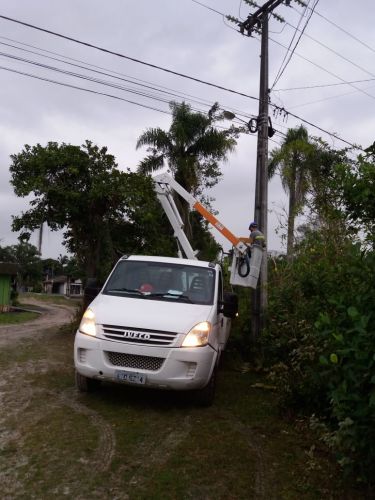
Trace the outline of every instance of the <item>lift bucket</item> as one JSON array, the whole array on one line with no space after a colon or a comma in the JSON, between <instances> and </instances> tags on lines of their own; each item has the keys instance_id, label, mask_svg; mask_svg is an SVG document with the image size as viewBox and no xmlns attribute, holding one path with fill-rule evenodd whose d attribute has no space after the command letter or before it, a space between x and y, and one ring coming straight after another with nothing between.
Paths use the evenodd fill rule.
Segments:
<instances>
[{"instance_id":1,"label":"lift bucket","mask_svg":"<svg viewBox=\"0 0 375 500\"><path fill-rule=\"evenodd\" d=\"M262 247L255 245L251 249L251 257L249 261L249 268L241 264L243 257L238 250L234 248L233 258L230 273L230 284L246 287L256 288L259 276L263 254L265 251ZM243 274L247 274L244 277Z\"/></svg>"}]
</instances>

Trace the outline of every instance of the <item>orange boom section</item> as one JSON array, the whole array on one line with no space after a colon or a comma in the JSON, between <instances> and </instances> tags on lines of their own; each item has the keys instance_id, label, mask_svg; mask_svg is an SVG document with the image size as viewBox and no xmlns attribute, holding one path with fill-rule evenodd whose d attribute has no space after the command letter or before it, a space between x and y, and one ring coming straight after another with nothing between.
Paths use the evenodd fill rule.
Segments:
<instances>
[{"instance_id":1,"label":"orange boom section","mask_svg":"<svg viewBox=\"0 0 375 500\"><path fill-rule=\"evenodd\" d=\"M230 231L214 216L207 210L197 201L192 207L196 210L225 237L232 243L232 245L236 247L240 242L240 239L238 238Z\"/></svg>"}]
</instances>

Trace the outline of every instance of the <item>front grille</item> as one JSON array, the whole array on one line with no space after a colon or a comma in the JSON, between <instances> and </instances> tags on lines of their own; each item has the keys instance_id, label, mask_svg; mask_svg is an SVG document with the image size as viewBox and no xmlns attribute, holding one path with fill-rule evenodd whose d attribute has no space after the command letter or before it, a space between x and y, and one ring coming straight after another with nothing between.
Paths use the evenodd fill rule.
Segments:
<instances>
[{"instance_id":1,"label":"front grille","mask_svg":"<svg viewBox=\"0 0 375 500\"><path fill-rule=\"evenodd\" d=\"M168 346L172 345L178 333L173 332L145 329L132 327L109 325L102 325L104 338L111 340L147 345L160 346Z\"/></svg>"},{"instance_id":2,"label":"front grille","mask_svg":"<svg viewBox=\"0 0 375 500\"><path fill-rule=\"evenodd\" d=\"M124 353L112 352L106 352L107 357L111 364L117 366L140 369L151 371L156 371L160 369L164 362L164 358L155 357L138 355Z\"/></svg>"}]
</instances>

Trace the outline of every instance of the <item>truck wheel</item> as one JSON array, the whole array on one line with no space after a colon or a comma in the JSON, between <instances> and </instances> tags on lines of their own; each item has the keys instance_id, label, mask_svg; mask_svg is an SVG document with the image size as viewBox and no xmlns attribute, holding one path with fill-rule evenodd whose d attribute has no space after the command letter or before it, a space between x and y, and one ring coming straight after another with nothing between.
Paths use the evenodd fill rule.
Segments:
<instances>
[{"instance_id":1,"label":"truck wheel","mask_svg":"<svg viewBox=\"0 0 375 500\"><path fill-rule=\"evenodd\" d=\"M196 391L195 396L195 400L199 406L208 407L212 405L214 401L215 394L216 388L216 379L217 369L216 366L207 385L202 389Z\"/></svg>"},{"instance_id":2,"label":"truck wheel","mask_svg":"<svg viewBox=\"0 0 375 500\"><path fill-rule=\"evenodd\" d=\"M82 375L76 371L75 374L76 388L81 392L92 392L98 389L100 385L100 381L98 380L89 378Z\"/></svg>"}]
</instances>

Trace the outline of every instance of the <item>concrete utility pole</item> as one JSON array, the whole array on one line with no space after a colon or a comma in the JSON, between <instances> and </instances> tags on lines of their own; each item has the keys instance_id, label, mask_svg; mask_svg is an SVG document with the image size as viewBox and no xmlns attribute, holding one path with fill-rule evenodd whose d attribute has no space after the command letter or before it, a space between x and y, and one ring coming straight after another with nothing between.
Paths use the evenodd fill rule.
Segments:
<instances>
[{"instance_id":1,"label":"concrete utility pole","mask_svg":"<svg viewBox=\"0 0 375 500\"><path fill-rule=\"evenodd\" d=\"M39 229L38 246L38 251L41 256L42 250L43 232L43 222L42 222Z\"/></svg>"},{"instance_id":2,"label":"concrete utility pole","mask_svg":"<svg viewBox=\"0 0 375 500\"><path fill-rule=\"evenodd\" d=\"M260 76L259 103L259 112L257 122L258 133L257 152L255 204L254 211L254 219L265 236L267 242L268 202L268 124L269 120L268 107L269 100L268 75L268 18L270 14L277 6L281 4L285 0L270 0L248 17L240 26L240 33L250 36L254 30L261 31L261 53ZM267 255L262 260L260 279L257 288L253 291L252 298L251 330L253 340L259 339L262 330L265 324L268 299L267 292L268 276Z\"/></svg>"}]
</instances>

